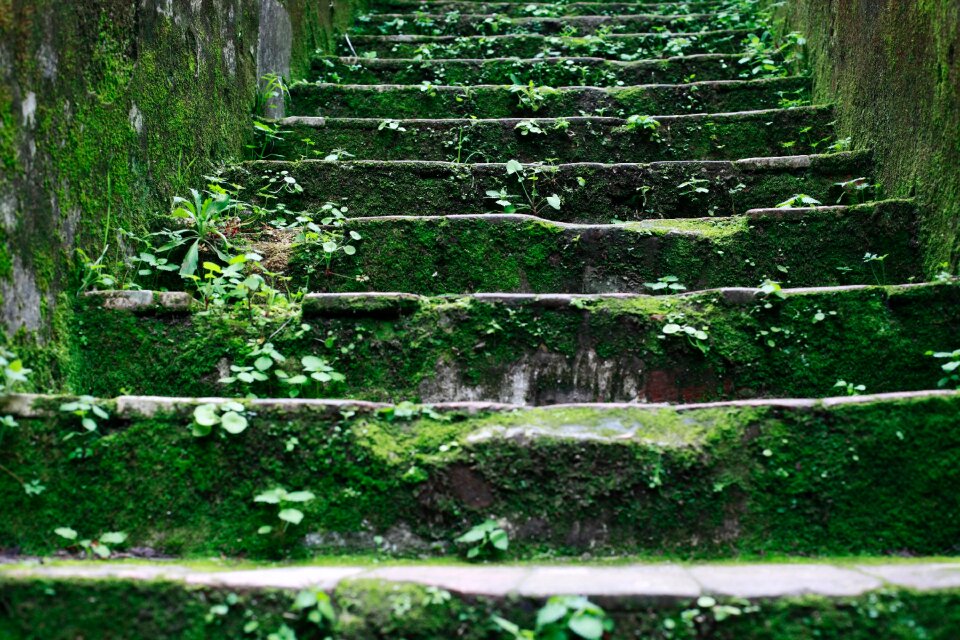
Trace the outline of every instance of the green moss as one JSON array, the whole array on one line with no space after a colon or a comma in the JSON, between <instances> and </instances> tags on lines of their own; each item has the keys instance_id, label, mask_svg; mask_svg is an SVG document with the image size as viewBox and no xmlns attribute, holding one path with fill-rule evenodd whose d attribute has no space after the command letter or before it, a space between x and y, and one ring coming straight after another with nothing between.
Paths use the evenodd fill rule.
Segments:
<instances>
[{"instance_id":1,"label":"green moss","mask_svg":"<svg viewBox=\"0 0 960 640\"><path fill-rule=\"evenodd\" d=\"M856 2L799 0L783 6L788 28L802 31L808 38L817 97L838 103L838 125L841 136L852 136L856 147L873 149L877 162L877 177L889 194L918 196L922 206L921 224L926 270L930 275L940 271L945 261L955 268L960 251L960 178L956 169L960 164L960 53L960 8L947 0L928 0L908 4L866 0Z\"/></svg>"},{"instance_id":2,"label":"green moss","mask_svg":"<svg viewBox=\"0 0 960 640\"><path fill-rule=\"evenodd\" d=\"M41 480L47 491L31 498L9 477L1 483L0 545L17 546L26 553L49 552L58 545L53 528L70 525L91 533L120 529L130 533L130 544L188 556L227 555L304 557L320 552L372 550L375 535L404 529L420 537L396 539L400 553L425 551L430 541L446 542L486 515L495 514L509 521L517 556L551 550L562 553L588 547L595 553L663 553L671 556L706 557L731 554L942 553L953 549L959 499L950 489L957 479L956 439L949 428L960 400L953 396L816 409L730 408L691 411L627 409L549 409L439 419L391 420L388 414L358 414L347 418L330 411L257 408L244 434L196 439L190 433L190 408L140 417L130 414L102 423L100 436L64 442L64 435L80 428L75 417L22 418L20 429L6 433L0 464L21 478ZM275 508L253 502L255 494L277 485L313 491L318 498L304 505L304 524L258 536L258 527L277 524ZM75 456L78 444L91 449L85 457ZM307 532L319 533L305 544ZM509 436L516 429L528 437Z\"/></svg>"},{"instance_id":3,"label":"green moss","mask_svg":"<svg viewBox=\"0 0 960 640\"><path fill-rule=\"evenodd\" d=\"M637 114L664 114L677 113L679 104L688 112L732 112L779 107L780 101L779 92L799 91L805 94L809 89L809 80L804 78L775 78L766 80L738 81L723 84L657 85L638 87L583 90L545 90L544 100L536 112L519 110L517 96L505 87L442 88L425 91L418 86L403 86L384 91L370 91L345 86L301 84L291 88L290 115L386 118L444 118L482 114L486 118L522 116L561 117L582 112L626 115Z\"/></svg>"},{"instance_id":4,"label":"green moss","mask_svg":"<svg viewBox=\"0 0 960 640\"><path fill-rule=\"evenodd\" d=\"M504 162L507 158L529 163L551 158L553 162L577 162L589 157L593 162L650 162L676 160L735 160L755 157L813 153L823 140L832 138L832 113L830 109L801 109L780 112L712 119L666 120L655 135L648 131L628 131L623 128L623 121L572 120L564 123L537 121L543 132L526 135L517 130L517 120L403 122L404 131L379 130L379 122L327 120L322 127L298 125L289 128L281 143L271 146L268 158L322 158L335 148L349 150L354 159L387 160L455 160L469 157L472 162Z\"/></svg>"}]
</instances>

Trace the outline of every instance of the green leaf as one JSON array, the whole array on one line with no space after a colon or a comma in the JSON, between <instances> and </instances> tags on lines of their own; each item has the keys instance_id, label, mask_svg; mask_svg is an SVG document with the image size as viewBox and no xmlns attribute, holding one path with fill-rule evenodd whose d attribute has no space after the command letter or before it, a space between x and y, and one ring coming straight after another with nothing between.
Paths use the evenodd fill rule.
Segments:
<instances>
[{"instance_id":1,"label":"green leaf","mask_svg":"<svg viewBox=\"0 0 960 640\"><path fill-rule=\"evenodd\" d=\"M663 327L662 332L667 335L672 335L681 332L683 328L680 325L671 323Z\"/></svg>"},{"instance_id":2,"label":"green leaf","mask_svg":"<svg viewBox=\"0 0 960 640\"><path fill-rule=\"evenodd\" d=\"M212 427L220 422L220 418L217 413L217 406L213 404L203 404L196 407L194 411L194 421L199 425L206 427Z\"/></svg>"},{"instance_id":3,"label":"green leaf","mask_svg":"<svg viewBox=\"0 0 960 640\"><path fill-rule=\"evenodd\" d=\"M482 541L487 533L478 527L475 527L456 539L456 542L468 544Z\"/></svg>"},{"instance_id":4,"label":"green leaf","mask_svg":"<svg viewBox=\"0 0 960 640\"><path fill-rule=\"evenodd\" d=\"M197 265L199 258L199 240L191 245L184 258L179 272L181 276L189 276L195 274L197 269Z\"/></svg>"},{"instance_id":5,"label":"green leaf","mask_svg":"<svg viewBox=\"0 0 960 640\"><path fill-rule=\"evenodd\" d=\"M192 426L191 433L193 437L200 438L208 436L212 433L212 427L208 425L202 425L198 423L194 422Z\"/></svg>"},{"instance_id":6,"label":"green leaf","mask_svg":"<svg viewBox=\"0 0 960 640\"><path fill-rule=\"evenodd\" d=\"M91 547L94 554L103 559L109 558L111 554L111 550L106 546L102 544Z\"/></svg>"},{"instance_id":7,"label":"green leaf","mask_svg":"<svg viewBox=\"0 0 960 640\"><path fill-rule=\"evenodd\" d=\"M554 194L547 197L546 200L549 206L557 210L561 209L561 199L558 195Z\"/></svg>"},{"instance_id":8,"label":"green leaf","mask_svg":"<svg viewBox=\"0 0 960 640\"><path fill-rule=\"evenodd\" d=\"M298 491L289 493L282 499L287 502L302 503L311 501L315 499L315 494L309 491Z\"/></svg>"},{"instance_id":9,"label":"green leaf","mask_svg":"<svg viewBox=\"0 0 960 640\"><path fill-rule=\"evenodd\" d=\"M259 356L254 363L255 368L260 371L265 371L269 369L273 364L273 360L266 356Z\"/></svg>"},{"instance_id":10,"label":"green leaf","mask_svg":"<svg viewBox=\"0 0 960 640\"><path fill-rule=\"evenodd\" d=\"M96 431L97 427L96 423L93 419L89 418L83 418L81 421L83 428L89 432Z\"/></svg>"},{"instance_id":11,"label":"green leaf","mask_svg":"<svg viewBox=\"0 0 960 640\"><path fill-rule=\"evenodd\" d=\"M302 366L309 371L316 371L326 367L326 362L322 359L318 357L310 355L301 357Z\"/></svg>"},{"instance_id":12,"label":"green leaf","mask_svg":"<svg viewBox=\"0 0 960 640\"><path fill-rule=\"evenodd\" d=\"M291 509L284 509L279 512L278 517L282 520L295 525L301 523L304 517L303 512L297 509L289 508Z\"/></svg>"},{"instance_id":13,"label":"green leaf","mask_svg":"<svg viewBox=\"0 0 960 640\"><path fill-rule=\"evenodd\" d=\"M356 248L351 245L344 245L343 250L344 254L348 255L352 255L356 254Z\"/></svg>"},{"instance_id":14,"label":"green leaf","mask_svg":"<svg viewBox=\"0 0 960 640\"><path fill-rule=\"evenodd\" d=\"M221 418L221 425L225 431L233 435L239 434L246 430L248 426L248 422L245 417L235 412L226 412Z\"/></svg>"},{"instance_id":15,"label":"green leaf","mask_svg":"<svg viewBox=\"0 0 960 640\"><path fill-rule=\"evenodd\" d=\"M596 617L590 616L574 616L569 622L569 629L586 640L601 640L604 630L602 620Z\"/></svg>"},{"instance_id":16,"label":"green leaf","mask_svg":"<svg viewBox=\"0 0 960 640\"><path fill-rule=\"evenodd\" d=\"M566 605L559 601L555 601L552 599L538 611L536 622L538 629L558 621L564 617L568 613L568 609Z\"/></svg>"},{"instance_id":17,"label":"green leaf","mask_svg":"<svg viewBox=\"0 0 960 640\"><path fill-rule=\"evenodd\" d=\"M317 604L317 596L315 592L311 590L303 590L298 593L292 606L293 609L300 610L312 607Z\"/></svg>"},{"instance_id":18,"label":"green leaf","mask_svg":"<svg viewBox=\"0 0 960 640\"><path fill-rule=\"evenodd\" d=\"M67 527L61 527L54 530L57 535L64 538L68 540L75 540L79 534L74 529Z\"/></svg>"},{"instance_id":19,"label":"green leaf","mask_svg":"<svg viewBox=\"0 0 960 640\"><path fill-rule=\"evenodd\" d=\"M273 504L279 504L280 502L287 494L286 490L281 488L277 488L261 493L254 498L254 502Z\"/></svg>"},{"instance_id":20,"label":"green leaf","mask_svg":"<svg viewBox=\"0 0 960 640\"><path fill-rule=\"evenodd\" d=\"M511 160L506 163L506 169L508 176L516 173L522 173L523 169L523 165L519 162L515 160Z\"/></svg>"},{"instance_id":21,"label":"green leaf","mask_svg":"<svg viewBox=\"0 0 960 640\"><path fill-rule=\"evenodd\" d=\"M495 549L502 551L507 551L509 544L508 534L502 529L497 529L492 532L490 536L490 540Z\"/></svg>"},{"instance_id":22,"label":"green leaf","mask_svg":"<svg viewBox=\"0 0 960 640\"><path fill-rule=\"evenodd\" d=\"M106 544L121 544L127 540L127 534L123 532L108 532L100 535L99 542Z\"/></svg>"},{"instance_id":23,"label":"green leaf","mask_svg":"<svg viewBox=\"0 0 960 640\"><path fill-rule=\"evenodd\" d=\"M256 531L260 535L265 535L270 533L273 531L273 527L269 526L262 526Z\"/></svg>"}]
</instances>

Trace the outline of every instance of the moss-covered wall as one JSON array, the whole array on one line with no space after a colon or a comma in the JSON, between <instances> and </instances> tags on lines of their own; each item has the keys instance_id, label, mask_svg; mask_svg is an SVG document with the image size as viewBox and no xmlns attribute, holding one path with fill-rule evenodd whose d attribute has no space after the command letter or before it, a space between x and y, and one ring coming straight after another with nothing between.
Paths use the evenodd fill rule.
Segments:
<instances>
[{"instance_id":1,"label":"moss-covered wall","mask_svg":"<svg viewBox=\"0 0 960 640\"><path fill-rule=\"evenodd\" d=\"M782 8L789 28L803 32L809 40L817 97L822 101L837 101L840 136L852 136L856 147L875 149L878 166L878 178L890 195L917 195L923 205L922 234L928 272L940 271L942 262L950 262L955 269L960 253L960 2L953 0L789 0Z\"/></svg>"},{"instance_id":2,"label":"moss-covered wall","mask_svg":"<svg viewBox=\"0 0 960 640\"><path fill-rule=\"evenodd\" d=\"M41 388L55 387L59 376L59 329L70 306L57 301L69 288L77 263L73 249L81 246L94 260L107 245L109 259L125 249L120 230L143 232L153 216L168 209L172 196L203 185L202 178L213 166L242 155L251 131L250 120L258 76L265 71L260 40L272 32L279 35L270 42L293 42L292 53L273 57L287 61L293 75L306 71L314 48L331 46L331 24L349 18L349 3L300 0L93 0L75 3L57 0L0 0L0 311L2 325L37 372L33 380Z\"/></svg>"}]
</instances>

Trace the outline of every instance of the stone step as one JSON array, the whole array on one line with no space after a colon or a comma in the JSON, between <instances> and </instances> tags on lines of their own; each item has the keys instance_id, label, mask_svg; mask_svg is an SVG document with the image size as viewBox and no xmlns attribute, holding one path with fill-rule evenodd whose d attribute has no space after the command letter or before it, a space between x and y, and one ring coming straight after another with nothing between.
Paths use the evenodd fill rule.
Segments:
<instances>
[{"instance_id":1,"label":"stone step","mask_svg":"<svg viewBox=\"0 0 960 640\"><path fill-rule=\"evenodd\" d=\"M705 53L738 53L744 50L743 41L750 36L752 29L725 29L713 31L681 33L655 33L613 34L581 37L513 34L481 36L462 36L358 35L340 43L339 55L374 55L381 58L480 58L513 56L522 57L589 56L623 60L633 60Z\"/></svg>"},{"instance_id":2,"label":"stone step","mask_svg":"<svg viewBox=\"0 0 960 640\"><path fill-rule=\"evenodd\" d=\"M506 211L501 201L510 201L517 210L561 222L605 223L666 218L691 218L738 215L751 209L775 206L799 194L806 194L824 203L837 202L844 190L834 184L871 175L871 165L868 154L847 152L839 154L748 159L736 161L675 161L640 164L573 163L556 166L521 165L525 178L521 186L517 172L509 176L507 164L469 164L438 162L320 161L285 162L273 161L250 162L221 176L230 182L247 185L250 201L264 203L259 191L270 191L272 202L279 202L291 210L319 211L327 202L348 207L347 217L406 215L486 214ZM281 176L296 181L301 192L279 191L273 187ZM561 198L558 210L546 199L555 195Z\"/></svg>"},{"instance_id":3,"label":"stone step","mask_svg":"<svg viewBox=\"0 0 960 640\"><path fill-rule=\"evenodd\" d=\"M300 316L279 331L287 316L271 324L266 334L281 354L313 355L330 360L345 381L303 388L301 395L383 401L477 401L541 406L567 402L694 402L753 397L822 397L836 394L839 379L874 393L934 388L943 374L926 351L948 349L960 327L960 287L946 284L788 289L772 296L755 289L726 289L657 296L618 294L585 295L500 293L428 297L399 293L309 294ZM121 388L149 395L246 393L246 387L220 384L218 371L251 364L242 358L244 337L256 334L203 312L203 303L148 298L151 292L107 293L87 299L81 316L89 345L79 345L73 388L92 395L113 396ZM274 380L250 387L260 396L284 395L290 387ZM664 333L665 326L693 327L705 334ZM323 344L329 334L337 337L331 348Z\"/></svg>"},{"instance_id":4,"label":"stone step","mask_svg":"<svg viewBox=\"0 0 960 640\"><path fill-rule=\"evenodd\" d=\"M792 105L809 100L810 80L804 76L749 80L707 81L682 84L643 85L631 87L539 87L532 98L506 85L453 86L379 85L341 85L317 83L303 83L292 86L287 110L290 115L361 118L444 118L477 116L487 118L532 117L570 117L580 115L620 116L731 112L780 108L788 102Z\"/></svg>"},{"instance_id":5,"label":"stone step","mask_svg":"<svg viewBox=\"0 0 960 640\"><path fill-rule=\"evenodd\" d=\"M815 153L818 148L827 149L836 139L833 128L834 114L830 106L792 109L655 117L641 125L622 118L605 117L462 119L403 119L290 117L278 123L284 135L263 154L276 159L324 159L334 148L349 151L351 160L406 160L496 163L506 161L567 163L588 159L600 163L630 163L672 160L721 160Z\"/></svg>"},{"instance_id":6,"label":"stone step","mask_svg":"<svg viewBox=\"0 0 960 640\"><path fill-rule=\"evenodd\" d=\"M104 628L123 638L212 638L242 638L254 633L289 629L301 638L312 637L318 626L307 617L316 607L303 607L323 591L329 595L335 619L326 625L326 632L341 640L399 637L424 640L467 637L502 637L485 633L494 616L533 629L536 613L550 596L584 596L601 607L613 628L603 636L611 640L646 637L649 629L680 629L692 632L700 625L711 624L715 640L766 640L775 628L777 640L807 640L812 637L872 640L905 623L921 637L950 638L960 635L960 626L948 612L960 607L960 562L940 559L895 560L866 557L853 561L829 558L771 563L682 564L665 562L627 562L614 566L585 563L561 563L487 566L417 563L333 563L296 566L249 563L246 568L227 561L200 564L187 562L114 562L39 566L25 562L0 571L0 583L6 607L0 610L0 630L8 640L32 638L98 638ZM138 602L138 615L115 615Z\"/></svg>"},{"instance_id":7,"label":"stone step","mask_svg":"<svg viewBox=\"0 0 960 640\"><path fill-rule=\"evenodd\" d=\"M90 538L108 530L127 533L126 548L188 556L301 557L354 551L429 555L451 549L453 538L493 515L510 537L509 557L525 557L538 552L643 553L705 558L745 554L942 554L954 551L960 499L957 493L960 395L954 391L884 396L717 404L684 408L628 406L564 406L536 409L468 405L425 409L409 405L386 407L349 402L280 400L244 401L247 429L231 436L219 427L202 439L191 434L196 407L220 399L148 398L91 399L111 417L98 420L97 433L65 444L62 436L81 429L77 415L56 410L66 397L6 397L3 412L15 417L21 426L6 433L0 463L24 482L38 478L46 488L41 497L27 495L16 481L0 482L0 547L41 554L68 545L53 529L70 526ZM254 501L256 495L276 487L313 494L282 506ZM276 514L294 504L303 516L299 523L282 526Z\"/></svg>"},{"instance_id":8,"label":"stone step","mask_svg":"<svg viewBox=\"0 0 960 640\"><path fill-rule=\"evenodd\" d=\"M315 81L331 84L420 84L426 80L435 85L455 85L511 84L516 77L521 83L533 82L539 86L609 86L678 83L694 80L730 80L751 76L750 68L740 63L742 54L701 54L658 59L626 62L593 57L529 58L446 59L426 60L383 58L319 57L314 60Z\"/></svg>"},{"instance_id":9,"label":"stone step","mask_svg":"<svg viewBox=\"0 0 960 640\"><path fill-rule=\"evenodd\" d=\"M394 13L359 16L352 29L353 33L360 35L429 35L433 36L450 35L463 36L509 34L519 34L564 35L581 37L614 31L622 33L637 33L656 32L661 30L684 33L712 29L717 21L715 14L693 14L671 15L649 14L605 15L588 15L553 17L511 17L500 14L463 13L459 14L414 14ZM729 24L730 20L726 20L722 27L741 27L741 24Z\"/></svg>"},{"instance_id":10,"label":"stone step","mask_svg":"<svg viewBox=\"0 0 960 640\"><path fill-rule=\"evenodd\" d=\"M648 14L653 15L681 15L693 13L705 13L716 10L721 4L720 2L687 3L683 2L663 3L629 2L572 2L564 3L520 2L476 0L390 0L386 2L378 2L376 6L377 12L414 14L420 12L431 14L445 15L450 12L459 12L465 14L499 14L514 17L545 17Z\"/></svg>"}]
</instances>

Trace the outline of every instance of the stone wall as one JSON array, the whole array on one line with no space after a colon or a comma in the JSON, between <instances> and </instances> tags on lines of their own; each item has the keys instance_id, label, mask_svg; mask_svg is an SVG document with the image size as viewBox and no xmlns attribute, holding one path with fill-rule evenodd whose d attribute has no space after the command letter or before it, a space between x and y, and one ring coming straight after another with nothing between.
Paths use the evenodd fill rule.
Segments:
<instances>
[{"instance_id":1,"label":"stone wall","mask_svg":"<svg viewBox=\"0 0 960 640\"><path fill-rule=\"evenodd\" d=\"M70 307L57 299L77 285L77 247L95 260L105 248L107 261L130 248L121 231L145 232L155 215L168 209L173 196L204 185L203 176L223 162L241 157L251 134L250 116L259 76L274 71L295 76L305 73L313 49L330 46L333 22L349 19L349 6L317 0L105 0L74 2L55 0L0 0L0 326L37 371L34 382L47 389L54 385L63 361L58 347Z\"/></svg>"},{"instance_id":2,"label":"stone wall","mask_svg":"<svg viewBox=\"0 0 960 640\"><path fill-rule=\"evenodd\" d=\"M929 274L940 272L945 261L955 272L960 250L960 2L953 0L787 0L782 9L788 28L802 32L808 38L819 100L838 103L840 136L852 136L855 146L875 150L879 167L878 177L887 194L899 196L917 195L923 207L922 240Z\"/></svg>"}]
</instances>

